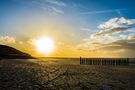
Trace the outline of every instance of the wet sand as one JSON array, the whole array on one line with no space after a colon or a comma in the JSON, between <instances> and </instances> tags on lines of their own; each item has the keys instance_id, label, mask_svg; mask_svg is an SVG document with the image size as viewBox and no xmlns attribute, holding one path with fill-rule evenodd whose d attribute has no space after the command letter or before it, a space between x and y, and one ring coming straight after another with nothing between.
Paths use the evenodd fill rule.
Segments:
<instances>
[{"instance_id":1,"label":"wet sand","mask_svg":"<svg viewBox=\"0 0 135 90\"><path fill-rule=\"evenodd\" d=\"M106 66L88 65L79 65L79 60L65 59L49 59L25 60L21 60L17 59L19 60L4 60L0 61L0 90L135 90L135 67L133 66Z\"/></svg>"}]
</instances>

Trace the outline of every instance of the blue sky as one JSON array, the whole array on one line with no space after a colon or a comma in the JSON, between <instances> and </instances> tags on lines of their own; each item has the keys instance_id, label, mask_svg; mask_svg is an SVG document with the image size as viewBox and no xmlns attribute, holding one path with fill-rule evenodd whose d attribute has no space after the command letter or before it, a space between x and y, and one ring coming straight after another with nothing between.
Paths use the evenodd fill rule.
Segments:
<instances>
[{"instance_id":1,"label":"blue sky","mask_svg":"<svg viewBox=\"0 0 135 90\"><path fill-rule=\"evenodd\" d=\"M65 16L67 18L71 20L71 22L79 25L80 24L88 27L92 27L92 29L96 29L96 26L101 22L103 22L113 17L120 17L122 16L128 18L134 18L135 14L134 1L132 0L97 0L99 1L91 0L57 0L65 3L65 6L59 6L54 4L54 6L58 8L59 9L63 10L64 14L62 15ZM25 17L33 13L40 13L41 15L44 14L45 10L42 10L41 6L46 7L50 6L48 5L50 4L44 1L46 0L0 0L0 6L1 18L0 16L1 23L5 24L12 22L12 18L15 18L18 20L18 18L28 18L30 17ZM40 5L37 3L42 3L42 4ZM13 20L17 21L15 19ZM54 1L56 0L51 0ZM43 3L42 2L45 2ZM23 15L25 16L22 16Z\"/></svg>"},{"instance_id":2,"label":"blue sky","mask_svg":"<svg viewBox=\"0 0 135 90\"><path fill-rule=\"evenodd\" d=\"M133 27L123 32L122 30L126 30L122 28L126 26L124 25L127 24L127 29L129 24L130 25L134 25L135 12L135 8L134 5L135 1L133 0L0 0L0 36L2 37L6 37L6 36L14 38L19 41L23 42L29 39L37 38L41 36L48 36L52 37L56 39L56 42L60 42L68 44L71 46L82 46L87 43L93 44L92 43L94 42L88 42L94 40L90 38L94 35L97 35L97 33L106 32L107 29L99 28L100 24L102 26L109 25L104 23L109 22L109 20L117 18L119 22L115 21L111 22L112 24L117 25L112 27L114 28L109 28L109 30L113 29L118 28L118 30L122 31L114 35L106 33L112 38L116 38L112 42L116 41L117 40L121 40L122 37L126 37L125 38L131 35L134 36L134 29ZM99 37L101 38L100 42L101 44L101 41L108 40L107 42L110 43L107 37ZM90 44L87 48L91 47L91 45ZM118 31L113 31L116 32ZM2 40L1 41L3 44Z\"/></svg>"}]
</instances>

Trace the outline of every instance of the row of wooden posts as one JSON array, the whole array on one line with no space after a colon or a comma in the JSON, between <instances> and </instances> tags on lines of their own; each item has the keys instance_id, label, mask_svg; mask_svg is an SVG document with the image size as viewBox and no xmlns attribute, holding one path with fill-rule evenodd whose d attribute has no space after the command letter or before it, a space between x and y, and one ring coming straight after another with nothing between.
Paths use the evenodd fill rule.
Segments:
<instances>
[{"instance_id":1,"label":"row of wooden posts","mask_svg":"<svg viewBox=\"0 0 135 90\"><path fill-rule=\"evenodd\" d=\"M117 66L118 65L124 65L125 66L129 65L129 58L81 58L80 56L80 64L83 65L113 65Z\"/></svg>"}]
</instances>

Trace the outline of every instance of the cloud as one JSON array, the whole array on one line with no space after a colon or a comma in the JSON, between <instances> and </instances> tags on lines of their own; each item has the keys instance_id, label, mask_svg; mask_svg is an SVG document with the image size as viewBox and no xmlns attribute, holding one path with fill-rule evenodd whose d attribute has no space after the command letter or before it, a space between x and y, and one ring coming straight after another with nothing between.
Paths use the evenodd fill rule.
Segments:
<instances>
[{"instance_id":1,"label":"cloud","mask_svg":"<svg viewBox=\"0 0 135 90\"><path fill-rule=\"evenodd\" d=\"M98 49L99 51L102 50L100 51L104 50L109 52L111 52L109 51L114 52L118 54L129 56L135 56L135 38L132 38L132 40L118 40L114 42L110 43L104 45L104 47Z\"/></svg>"},{"instance_id":2,"label":"cloud","mask_svg":"<svg viewBox=\"0 0 135 90\"><path fill-rule=\"evenodd\" d=\"M111 34L116 33L120 33L131 29L134 28L135 23L135 19L127 19L123 17L119 18L112 18L109 20L103 23L98 26L98 29L100 29L100 31L93 34L93 36L97 37L98 36L102 36L108 34L108 35Z\"/></svg>"},{"instance_id":3,"label":"cloud","mask_svg":"<svg viewBox=\"0 0 135 90\"><path fill-rule=\"evenodd\" d=\"M67 6L66 3L65 3L60 0L26 0L20 1L22 0L17 0L17 2L18 2L25 5L26 8L30 8L33 7L33 6L46 12L47 14L52 15L64 14L64 10L63 12L62 8Z\"/></svg>"},{"instance_id":4,"label":"cloud","mask_svg":"<svg viewBox=\"0 0 135 90\"><path fill-rule=\"evenodd\" d=\"M87 28L80 28L80 30L85 31L91 31L91 29Z\"/></svg>"},{"instance_id":5,"label":"cloud","mask_svg":"<svg viewBox=\"0 0 135 90\"><path fill-rule=\"evenodd\" d=\"M135 50L135 38L130 38L132 39L123 40L119 40L106 44L105 43L104 49L107 48L114 49L112 50L118 49L122 49Z\"/></svg>"},{"instance_id":6,"label":"cloud","mask_svg":"<svg viewBox=\"0 0 135 90\"><path fill-rule=\"evenodd\" d=\"M63 2L59 0L47 0L45 1L51 4L59 6L66 7L66 4Z\"/></svg>"},{"instance_id":7,"label":"cloud","mask_svg":"<svg viewBox=\"0 0 135 90\"><path fill-rule=\"evenodd\" d=\"M26 41L26 42L31 45L34 45L34 42L37 40L35 38L31 38Z\"/></svg>"},{"instance_id":8,"label":"cloud","mask_svg":"<svg viewBox=\"0 0 135 90\"><path fill-rule=\"evenodd\" d=\"M95 36L99 36L109 34L116 33L120 32L125 31L131 28L132 27L119 27L115 28L101 32L95 34Z\"/></svg>"},{"instance_id":9,"label":"cloud","mask_svg":"<svg viewBox=\"0 0 135 90\"><path fill-rule=\"evenodd\" d=\"M12 44L10 43L15 43L15 38L14 37L6 36L1 36L0 38L0 42L5 43L7 43Z\"/></svg>"},{"instance_id":10,"label":"cloud","mask_svg":"<svg viewBox=\"0 0 135 90\"><path fill-rule=\"evenodd\" d=\"M76 47L76 49L83 51L96 52L104 53L109 54L113 56L115 55L116 56L122 56L120 55L127 56L133 56L131 57L135 56L135 29L134 27L135 23L135 19L127 19L123 17L119 18L113 18L109 20L108 21L103 23L98 26L99 31L94 33L90 35L91 36L85 39L83 39L83 43L78 44Z\"/></svg>"},{"instance_id":11,"label":"cloud","mask_svg":"<svg viewBox=\"0 0 135 90\"><path fill-rule=\"evenodd\" d=\"M134 24L135 24L135 19L126 19L123 17L119 18L113 18L104 23L99 25L98 27L99 29L108 30L120 27L128 27Z\"/></svg>"},{"instance_id":12,"label":"cloud","mask_svg":"<svg viewBox=\"0 0 135 90\"><path fill-rule=\"evenodd\" d=\"M24 43L23 41L20 41L18 42L20 45Z\"/></svg>"},{"instance_id":13,"label":"cloud","mask_svg":"<svg viewBox=\"0 0 135 90\"><path fill-rule=\"evenodd\" d=\"M67 5L65 3L58 0L45 0L45 2L41 1L42 2L37 1L33 2L38 5L40 5L38 6L47 12L52 15L64 14L64 11L61 9L60 8ZM61 7L57 7L60 6L61 6ZM47 4L48 3L50 4Z\"/></svg>"},{"instance_id":14,"label":"cloud","mask_svg":"<svg viewBox=\"0 0 135 90\"><path fill-rule=\"evenodd\" d=\"M48 8L49 13L55 15L60 14L64 14L64 10L63 12L62 10L52 6Z\"/></svg>"},{"instance_id":15,"label":"cloud","mask_svg":"<svg viewBox=\"0 0 135 90\"><path fill-rule=\"evenodd\" d=\"M116 56L125 56L129 57L127 56L134 57L135 55L135 36L131 36L133 37L129 37L128 39L124 40L116 40L116 41L105 44L98 42L93 43L95 42L90 43L92 42L86 42L77 46L77 49L83 51L87 51L91 52L95 53L93 52L100 53L104 53L109 54L113 56L115 55Z\"/></svg>"},{"instance_id":16,"label":"cloud","mask_svg":"<svg viewBox=\"0 0 135 90\"><path fill-rule=\"evenodd\" d=\"M121 12L119 11L125 10L127 9L112 9L110 10L104 10L96 11L92 11L80 13L81 14L85 14L83 15L88 14L96 14L109 13L115 12L119 14L121 17Z\"/></svg>"},{"instance_id":17,"label":"cloud","mask_svg":"<svg viewBox=\"0 0 135 90\"><path fill-rule=\"evenodd\" d=\"M126 39L131 40L135 40L135 36L134 35L132 36L128 36L128 38Z\"/></svg>"}]
</instances>

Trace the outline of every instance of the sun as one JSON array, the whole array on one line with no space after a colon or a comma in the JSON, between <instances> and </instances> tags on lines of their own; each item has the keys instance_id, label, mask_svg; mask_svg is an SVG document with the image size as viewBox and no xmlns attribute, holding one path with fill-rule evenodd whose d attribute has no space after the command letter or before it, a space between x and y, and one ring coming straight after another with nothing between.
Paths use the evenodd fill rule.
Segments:
<instances>
[{"instance_id":1,"label":"sun","mask_svg":"<svg viewBox=\"0 0 135 90\"><path fill-rule=\"evenodd\" d=\"M40 38L36 40L35 41L34 43L38 52L46 54L49 54L53 52L54 50L54 42L51 38L47 37L43 37L41 38Z\"/></svg>"}]
</instances>

